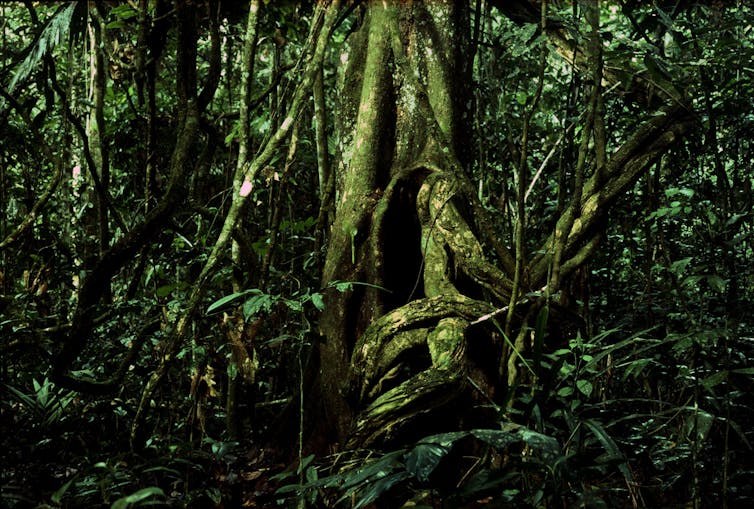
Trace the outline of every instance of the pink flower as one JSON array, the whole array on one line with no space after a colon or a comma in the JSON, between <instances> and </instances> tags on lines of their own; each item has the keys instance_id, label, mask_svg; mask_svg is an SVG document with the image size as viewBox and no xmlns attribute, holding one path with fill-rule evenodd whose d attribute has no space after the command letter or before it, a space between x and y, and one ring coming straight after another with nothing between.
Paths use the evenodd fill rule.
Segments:
<instances>
[{"instance_id":1,"label":"pink flower","mask_svg":"<svg viewBox=\"0 0 754 509\"><path fill-rule=\"evenodd\" d=\"M249 177L246 177L240 189L240 196L245 197L249 195L252 189L252 184L248 178Z\"/></svg>"}]
</instances>

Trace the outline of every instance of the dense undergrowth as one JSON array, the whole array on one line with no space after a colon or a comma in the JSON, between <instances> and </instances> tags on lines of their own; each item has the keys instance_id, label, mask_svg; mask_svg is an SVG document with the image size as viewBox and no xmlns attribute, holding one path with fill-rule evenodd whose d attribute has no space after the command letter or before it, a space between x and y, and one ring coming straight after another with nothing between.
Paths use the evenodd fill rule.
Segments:
<instances>
[{"instance_id":1,"label":"dense undergrowth","mask_svg":"<svg viewBox=\"0 0 754 509\"><path fill-rule=\"evenodd\" d=\"M534 381L511 389L510 407L489 406L499 420L482 429L428 436L391 451L345 451L333 456L305 455L300 469L291 444L276 444L268 428L283 406L275 408L273 386L261 386L265 394L256 417L261 426L241 442L228 437L220 389L199 403L187 380L174 380L185 387L185 397L178 401L155 401L158 410L150 424L152 435L143 451L129 452L128 431L138 384L126 385L116 397L92 398L54 387L32 356L19 355L5 364L2 409L3 505L9 507L134 507L144 504L172 507L292 506L301 497L314 506L331 507L339 499L344 506L365 507L376 500L389 508L413 499L417 506L438 507L683 507L708 507L724 499L730 508L750 505L754 492L750 481L754 472L751 398L754 350L754 338L747 323L720 322L721 326L675 331L663 324L631 333L628 311L619 327L569 339L560 347L526 359ZM196 421L197 405L201 405L201 426ZM273 313L289 313L291 308L284 306Z\"/></svg>"}]
</instances>

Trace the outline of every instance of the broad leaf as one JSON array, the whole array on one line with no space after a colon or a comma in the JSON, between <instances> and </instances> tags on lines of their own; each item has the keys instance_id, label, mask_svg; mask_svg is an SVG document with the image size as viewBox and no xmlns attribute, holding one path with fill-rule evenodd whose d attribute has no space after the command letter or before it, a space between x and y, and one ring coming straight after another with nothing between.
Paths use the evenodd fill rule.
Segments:
<instances>
[{"instance_id":1,"label":"broad leaf","mask_svg":"<svg viewBox=\"0 0 754 509\"><path fill-rule=\"evenodd\" d=\"M428 481L431 474L442 459L451 449L445 445L430 443L420 443L407 454L405 460L407 470L418 480L422 482Z\"/></svg>"},{"instance_id":2,"label":"broad leaf","mask_svg":"<svg viewBox=\"0 0 754 509\"><path fill-rule=\"evenodd\" d=\"M257 289L248 289L228 295L219 299L210 305L207 310L207 313L210 313L215 310L226 304L246 295L253 293L258 294L263 293Z\"/></svg>"}]
</instances>

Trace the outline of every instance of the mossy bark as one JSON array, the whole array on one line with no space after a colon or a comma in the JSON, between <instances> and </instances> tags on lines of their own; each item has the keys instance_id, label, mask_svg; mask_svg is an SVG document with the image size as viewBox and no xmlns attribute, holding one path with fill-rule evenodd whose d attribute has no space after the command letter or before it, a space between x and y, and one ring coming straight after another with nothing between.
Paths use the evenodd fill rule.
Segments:
<instances>
[{"instance_id":1,"label":"mossy bark","mask_svg":"<svg viewBox=\"0 0 754 509\"><path fill-rule=\"evenodd\" d=\"M322 388L329 415L335 422L339 439L353 446L366 446L395 436L407 422L452 400L464 387L466 369L465 356L469 323L494 309L490 302L505 294L508 278L485 258L484 250L461 203L467 203L470 197L460 161L464 117L460 105L458 71L468 73L459 57L459 41L464 41L466 9L452 2L427 4L370 6L360 31L353 36L342 83L343 95L340 110L341 147L338 167L336 211L324 273L324 282L345 281L370 283L341 293L331 289L321 326L324 340L321 346ZM473 281L479 288L471 298L456 287L459 281Z\"/></svg>"},{"instance_id":2,"label":"mossy bark","mask_svg":"<svg viewBox=\"0 0 754 509\"><path fill-rule=\"evenodd\" d=\"M470 116L467 84L471 83L467 7L461 2L370 3L359 30L352 35L343 54L340 103L335 116L340 145L336 171L335 213L322 280L329 293L321 322L320 387L328 420L341 447L372 447L392 440L409 439L413 423L478 397L485 403L504 392L509 370L517 368L502 358L504 341L495 318L506 310L510 302L528 301L517 309L516 323L520 326L543 304L524 296L548 283L549 241L523 264L526 281L511 299L514 258L509 249L498 240L465 170ZM675 108L647 122L608 162L599 181L586 180L579 215L564 233L562 277L579 266L594 249L593 230L616 196L689 127L681 110ZM331 283L344 281L357 283L341 293ZM459 424L443 421L441 427L454 428Z\"/></svg>"}]
</instances>

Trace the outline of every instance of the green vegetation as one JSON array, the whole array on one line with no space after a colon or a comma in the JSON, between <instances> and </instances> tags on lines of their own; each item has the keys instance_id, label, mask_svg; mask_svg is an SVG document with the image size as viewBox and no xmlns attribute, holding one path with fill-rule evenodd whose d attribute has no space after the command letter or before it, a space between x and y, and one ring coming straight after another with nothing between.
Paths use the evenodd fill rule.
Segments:
<instances>
[{"instance_id":1,"label":"green vegetation","mask_svg":"<svg viewBox=\"0 0 754 509\"><path fill-rule=\"evenodd\" d=\"M754 9L748 2L479 0L472 2L316 2L136 0L125 2L4 2L0 4L0 464L0 506L12 508L140 507L479 508L746 507L754 503L754 321L750 315L754 296Z\"/></svg>"}]
</instances>

